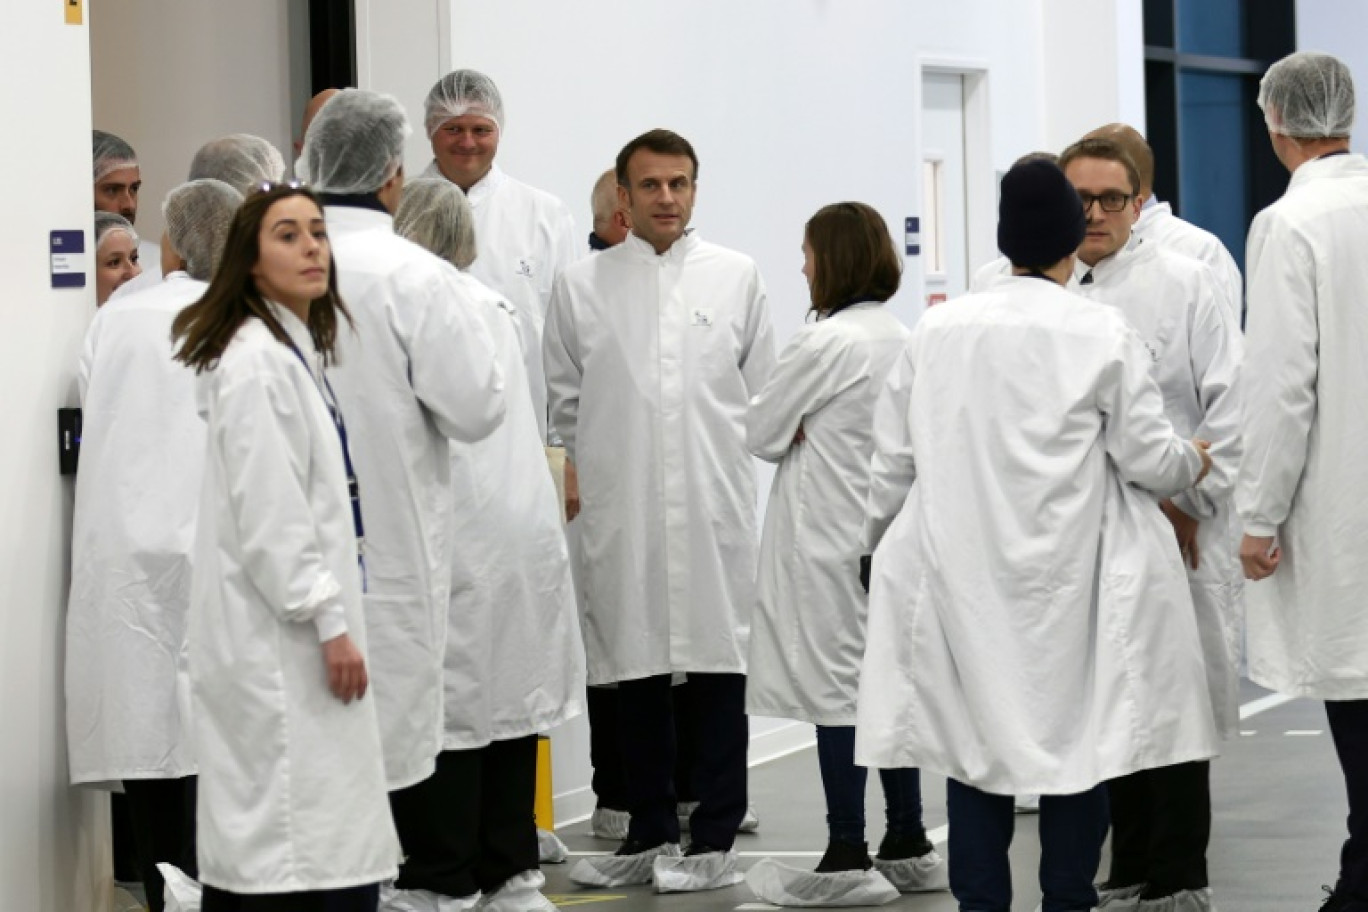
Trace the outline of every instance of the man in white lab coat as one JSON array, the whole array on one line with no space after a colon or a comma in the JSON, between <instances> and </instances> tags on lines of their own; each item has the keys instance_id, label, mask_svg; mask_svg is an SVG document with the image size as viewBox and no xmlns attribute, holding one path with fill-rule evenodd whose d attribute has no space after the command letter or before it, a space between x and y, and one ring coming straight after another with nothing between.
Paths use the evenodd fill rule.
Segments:
<instances>
[{"instance_id":1,"label":"man in white lab coat","mask_svg":"<svg viewBox=\"0 0 1368 912\"><path fill-rule=\"evenodd\" d=\"M192 554L205 450L205 426L196 410L194 373L172 359L171 324L178 312L204 295L242 194L218 181L204 180L174 188L163 207L167 222L166 281L100 308L87 333L77 373L83 408L83 438L73 521L71 590L66 619L66 714L71 784L106 785L122 780L134 831L139 872L152 912L163 909L163 883L155 864L168 863L195 874L195 759L192 752L184 651L191 590Z\"/></svg>"},{"instance_id":2,"label":"man in white lab coat","mask_svg":"<svg viewBox=\"0 0 1368 912\"><path fill-rule=\"evenodd\" d=\"M557 197L508 176L495 162L505 122L502 97L492 78L473 70L456 70L441 78L430 91L424 102L424 121L435 159L421 176L450 179L465 192L475 214L478 253L469 273L508 299L516 308L529 381L540 427L546 433L546 389L541 354L542 331L555 277L576 258L580 243L569 208Z\"/></svg>"},{"instance_id":3,"label":"man in white lab coat","mask_svg":"<svg viewBox=\"0 0 1368 912\"><path fill-rule=\"evenodd\" d=\"M1363 403L1368 384L1368 255L1368 160L1348 150L1355 109L1352 75L1341 61L1324 54L1297 53L1273 65L1263 79L1259 99L1275 153L1293 175L1285 195L1255 218L1248 238L1248 353L1244 372L1245 446L1235 497L1244 532L1240 555L1248 579L1247 602L1251 679L1279 692L1325 700L1329 724L1347 786L1350 836L1342 851L1337 887L1322 909L1349 912L1368 911L1368 611L1363 598L1368 585L1368 508L1367 414Z\"/></svg>"},{"instance_id":4,"label":"man in white lab coat","mask_svg":"<svg viewBox=\"0 0 1368 912\"><path fill-rule=\"evenodd\" d=\"M392 215L402 194L404 138L410 130L403 109L392 97L349 88L328 101L308 129L301 164L314 188L321 193L342 295L353 315L356 331L339 331L337 367L330 374L347 424L355 468L364 498L367 633L388 782L393 793L413 787L432 775L443 738L443 671L450 576L448 514L451 502L448 438L471 443L487 437L505 417L504 381L491 337L458 277L438 258L394 233ZM438 808L414 808L400 796L392 801L401 841L411 856L434 827L422 812L439 813ZM398 887L441 891L441 884L408 883L402 869Z\"/></svg>"},{"instance_id":5,"label":"man in white lab coat","mask_svg":"<svg viewBox=\"0 0 1368 912\"><path fill-rule=\"evenodd\" d=\"M1002 183L998 238L1014 265L1013 277L926 313L915 328L876 405L867 538L873 553L867 640L858 704L856 761L875 768L917 767L948 775L950 885L962 909L1005 910L1012 906L1009 862L1014 794L1041 794L1041 886L1050 912L1092 910L1098 899L1093 883L1106 830L1104 781L1144 768L1210 758L1217 747L1191 599L1172 535L1155 502L1199 482L1211 462L1201 446L1188 444L1163 415L1162 395L1149 374L1150 355L1121 315L1064 290L1085 225L1078 196L1054 164L1037 161L1014 166Z\"/></svg>"},{"instance_id":6,"label":"man in white lab coat","mask_svg":"<svg viewBox=\"0 0 1368 912\"><path fill-rule=\"evenodd\" d=\"M1239 605L1242 586L1232 492L1240 457L1240 409L1236 386L1243 350L1238 328L1207 265L1163 247L1133 231L1141 206L1142 177L1126 150L1114 140L1091 137L1063 151L1059 163L1083 201L1088 230L1079 251L1073 289L1089 299L1117 308L1136 331L1151 354L1150 371L1164 395L1165 415L1179 433L1209 441L1213 466L1203 483L1161 501L1160 506L1173 527L1187 571L1207 673L1208 689L1218 730L1225 737L1233 735L1238 722ZM1212 905L1205 856L1212 823L1208 763L1200 761L1142 771L1109 783L1113 837L1110 874L1101 891L1106 908L1206 910Z\"/></svg>"},{"instance_id":7,"label":"man in white lab coat","mask_svg":"<svg viewBox=\"0 0 1368 912\"><path fill-rule=\"evenodd\" d=\"M1120 145L1132 159L1138 171L1140 183L1141 213L1133 228L1134 233L1148 242L1198 260L1206 264L1211 270L1220 299L1237 327L1243 323L1243 280L1236 262L1221 240L1214 234L1175 215L1170 204L1159 200L1154 194L1155 161L1153 151L1143 136L1130 125L1114 123L1092 130L1084 139L1108 139Z\"/></svg>"},{"instance_id":8,"label":"man in white lab coat","mask_svg":"<svg viewBox=\"0 0 1368 912\"><path fill-rule=\"evenodd\" d=\"M755 467L744 442L747 401L762 387L775 358L763 282L752 259L706 242L687 230L694 203L698 160L688 140L667 130L653 130L627 143L615 163L621 198L631 211L632 233L622 245L566 267L556 285L545 333L545 357L552 421L580 469L582 510L579 518L586 597L584 624L590 684L618 683L622 746L631 823L619 855L584 860L570 875L580 884L615 885L655 881L657 889L700 889L736 883L734 837L746 811L745 659L756 562ZM691 817L690 855L681 859L673 777L675 746L671 685L674 674L687 673L695 697L688 721L696 736L695 776L700 804Z\"/></svg>"}]
</instances>

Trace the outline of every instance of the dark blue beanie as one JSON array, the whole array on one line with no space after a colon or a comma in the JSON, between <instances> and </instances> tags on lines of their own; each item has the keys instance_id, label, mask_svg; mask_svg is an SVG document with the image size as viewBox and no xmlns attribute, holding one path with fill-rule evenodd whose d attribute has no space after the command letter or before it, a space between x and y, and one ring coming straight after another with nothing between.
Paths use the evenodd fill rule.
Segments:
<instances>
[{"instance_id":1,"label":"dark blue beanie","mask_svg":"<svg viewBox=\"0 0 1368 912\"><path fill-rule=\"evenodd\" d=\"M1078 249L1085 235L1086 219L1076 190L1056 165L1046 160L1034 160L1014 165L1002 179L1000 191L998 234L998 248L1019 268L1049 267Z\"/></svg>"}]
</instances>

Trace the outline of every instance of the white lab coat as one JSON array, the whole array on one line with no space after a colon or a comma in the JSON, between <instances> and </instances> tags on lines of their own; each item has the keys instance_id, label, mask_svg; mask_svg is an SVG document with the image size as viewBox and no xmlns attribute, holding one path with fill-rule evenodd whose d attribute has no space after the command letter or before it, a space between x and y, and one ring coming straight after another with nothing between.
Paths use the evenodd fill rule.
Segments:
<instances>
[{"instance_id":1,"label":"white lab coat","mask_svg":"<svg viewBox=\"0 0 1368 912\"><path fill-rule=\"evenodd\" d=\"M399 849L389 808L373 690L347 705L330 693L321 643L346 631L365 654L368 629L361 602L358 550L341 443L321 392L318 358L306 326L285 308L269 305L310 368L254 317L243 323L215 369L200 376L198 406L208 423L205 473L196 546L189 642L195 716L194 745L199 762L198 807L199 870L201 882L236 894L336 889L377 882L395 875Z\"/></svg>"},{"instance_id":2,"label":"white lab coat","mask_svg":"<svg viewBox=\"0 0 1368 912\"><path fill-rule=\"evenodd\" d=\"M750 397L760 391L775 360L763 281L752 259L687 234L662 255L638 237L566 268L557 283L546 328L545 355L552 419L578 469L582 506L579 518L586 607L583 622L591 685L675 672L744 673L756 561L755 466L745 444L745 416Z\"/></svg>"},{"instance_id":3,"label":"white lab coat","mask_svg":"<svg viewBox=\"0 0 1368 912\"><path fill-rule=\"evenodd\" d=\"M195 774L188 719L188 682L183 655L198 501L203 468L205 427L196 410L194 373L173 359L170 327L177 313L202 295L206 285L176 271L160 285L106 304L98 311L86 335L78 372L83 404L83 429L72 536L72 586L67 615L66 700L69 765L73 784L130 779L176 778Z\"/></svg>"},{"instance_id":4,"label":"white lab coat","mask_svg":"<svg viewBox=\"0 0 1368 912\"><path fill-rule=\"evenodd\" d=\"M1205 263L1210 269L1217 288L1218 299L1223 303L1236 328L1241 327L1243 314L1243 279L1235 260L1217 236L1174 215L1170 203L1156 202L1145 207L1133 228L1134 233L1148 242Z\"/></svg>"},{"instance_id":5,"label":"white lab coat","mask_svg":"<svg viewBox=\"0 0 1368 912\"><path fill-rule=\"evenodd\" d=\"M975 293L983 292L988 290L1001 279L1012 275L1012 265L1010 259L1005 256L1001 256L978 268L972 277L969 288L970 292Z\"/></svg>"},{"instance_id":6,"label":"white lab coat","mask_svg":"<svg viewBox=\"0 0 1368 912\"><path fill-rule=\"evenodd\" d=\"M919 321L876 406L868 539L876 547L857 725L856 762L879 768L922 767L996 794L1070 794L1141 769L1209 758L1217 751L1193 607L1172 532L1154 498L1187 488L1201 471L1200 456L1164 419L1162 398L1148 371L1148 354L1122 317L1043 280L1020 276L928 311Z\"/></svg>"},{"instance_id":7,"label":"white lab coat","mask_svg":"<svg viewBox=\"0 0 1368 912\"><path fill-rule=\"evenodd\" d=\"M1248 241L1249 299L1245 381L1245 448L1235 497L1246 534L1276 537L1283 557L1273 577L1246 586L1250 678L1279 692L1328 700L1368 700L1368 568L1362 557L1368 550L1368 418L1362 397L1368 386L1368 313L1364 308L1368 287L1368 161L1361 154L1339 155L1305 163L1294 172L1285 196L1255 217Z\"/></svg>"},{"instance_id":8,"label":"white lab coat","mask_svg":"<svg viewBox=\"0 0 1368 912\"><path fill-rule=\"evenodd\" d=\"M1238 726L1243 572L1238 558L1239 534L1232 496L1241 453L1241 412L1237 379L1244 353L1240 331L1221 299L1213 276L1205 264L1134 235L1127 246L1092 269L1078 261L1071 289L1087 298L1118 308L1138 334L1151 354L1150 371L1164 397L1165 414L1180 436L1210 441L1213 468L1199 486L1172 497L1177 508L1199 521L1197 537L1200 566L1195 570L1185 563L1206 663L1208 686L1219 731L1223 737L1233 736ZM1091 272L1092 282L1083 286L1077 281Z\"/></svg>"},{"instance_id":9,"label":"white lab coat","mask_svg":"<svg viewBox=\"0 0 1368 912\"><path fill-rule=\"evenodd\" d=\"M502 298L470 276L461 276L471 307L487 321L505 379L507 418L488 438L475 444L451 444L451 467L453 515L451 592L445 665L445 749L461 751L542 732L581 713L585 683L584 656L559 501L547 463L527 387L515 316Z\"/></svg>"},{"instance_id":10,"label":"white lab coat","mask_svg":"<svg viewBox=\"0 0 1368 912\"><path fill-rule=\"evenodd\" d=\"M559 198L510 177L495 163L488 174L467 191L467 198L474 212L478 254L469 271L471 275L509 300L518 315L526 372L540 431L547 438L546 382L541 355L542 334L554 282L560 271L580 255L581 245L570 210ZM421 176L445 178L434 160Z\"/></svg>"},{"instance_id":11,"label":"white lab coat","mask_svg":"<svg viewBox=\"0 0 1368 912\"><path fill-rule=\"evenodd\" d=\"M448 438L472 443L489 435L505 416L504 382L488 330L475 312L454 268L393 232L391 216L365 207L327 206L325 216L337 266L339 290L357 326L338 330L338 366L330 373L348 426L354 464L361 490L366 539L366 614L371 644L371 665L390 787L397 790L418 783L432 774L444 738L443 675L450 580L450 534L451 492Z\"/></svg>"},{"instance_id":12,"label":"white lab coat","mask_svg":"<svg viewBox=\"0 0 1368 912\"><path fill-rule=\"evenodd\" d=\"M752 400L747 419L747 444L754 455L778 464L765 517L748 663L747 707L748 713L834 726L854 726L860 669L864 653L867 598L859 580L871 459L874 405L886 375L908 336L907 328L881 304L864 302L802 327L785 348L763 390ZM800 425L806 439L792 443Z\"/></svg>"}]
</instances>

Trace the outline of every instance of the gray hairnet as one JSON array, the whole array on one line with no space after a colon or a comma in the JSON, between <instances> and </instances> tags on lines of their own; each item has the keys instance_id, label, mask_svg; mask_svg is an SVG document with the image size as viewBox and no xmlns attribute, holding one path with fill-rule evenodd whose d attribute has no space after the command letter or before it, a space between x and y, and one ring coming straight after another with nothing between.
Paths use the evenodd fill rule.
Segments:
<instances>
[{"instance_id":1,"label":"gray hairnet","mask_svg":"<svg viewBox=\"0 0 1368 912\"><path fill-rule=\"evenodd\" d=\"M459 268L465 269L474 261L477 253L473 211L464 193L454 184L444 179L420 178L406 183L400 204L395 214L394 227L396 232Z\"/></svg>"},{"instance_id":2,"label":"gray hairnet","mask_svg":"<svg viewBox=\"0 0 1368 912\"><path fill-rule=\"evenodd\" d=\"M117 231L122 231L128 234L136 246L138 242L138 237L132 224L122 216L115 213L96 211L94 223L94 245L97 253L101 243L108 234Z\"/></svg>"},{"instance_id":3,"label":"gray hairnet","mask_svg":"<svg viewBox=\"0 0 1368 912\"><path fill-rule=\"evenodd\" d=\"M440 79L429 92L424 102L424 121L427 134L430 139L447 120L469 114L486 117L494 121L501 132L504 124L503 104L499 90L491 78L477 71L465 69L453 71Z\"/></svg>"},{"instance_id":4,"label":"gray hairnet","mask_svg":"<svg viewBox=\"0 0 1368 912\"><path fill-rule=\"evenodd\" d=\"M1297 52L1273 64L1261 80L1258 101L1270 132L1297 138L1349 137L1353 125L1355 110L1355 94L1350 70L1344 63L1331 55L1315 52Z\"/></svg>"},{"instance_id":5,"label":"gray hairnet","mask_svg":"<svg viewBox=\"0 0 1368 912\"><path fill-rule=\"evenodd\" d=\"M162 209L171 246L186 264L186 272L193 278L206 282L210 280L222 254L233 218L244 197L237 189L222 181L214 179L197 179L180 185L169 192Z\"/></svg>"},{"instance_id":6,"label":"gray hairnet","mask_svg":"<svg viewBox=\"0 0 1368 912\"><path fill-rule=\"evenodd\" d=\"M188 180L212 179L224 182L245 195L259 187L262 183L280 181L285 174L286 166L280 151L266 140L250 134L232 134L209 142L198 150L191 162Z\"/></svg>"},{"instance_id":7,"label":"gray hairnet","mask_svg":"<svg viewBox=\"0 0 1368 912\"><path fill-rule=\"evenodd\" d=\"M92 130L93 183L97 183L109 174L115 171L138 166L136 154L131 146L121 138L113 134L98 130Z\"/></svg>"},{"instance_id":8,"label":"gray hairnet","mask_svg":"<svg viewBox=\"0 0 1368 912\"><path fill-rule=\"evenodd\" d=\"M411 132L404 109L393 96L360 89L344 89L324 104L309 127L298 168L301 176L320 192L339 194L363 194L378 191L402 167L405 139Z\"/></svg>"}]
</instances>

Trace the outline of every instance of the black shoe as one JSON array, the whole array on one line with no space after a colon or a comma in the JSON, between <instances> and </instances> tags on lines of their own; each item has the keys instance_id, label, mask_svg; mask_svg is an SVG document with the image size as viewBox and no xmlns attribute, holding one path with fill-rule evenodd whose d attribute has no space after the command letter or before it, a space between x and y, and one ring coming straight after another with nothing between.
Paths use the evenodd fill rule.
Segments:
<instances>
[{"instance_id":1,"label":"black shoe","mask_svg":"<svg viewBox=\"0 0 1368 912\"><path fill-rule=\"evenodd\" d=\"M829 841L825 852L815 869L815 873L824 874L848 871L867 871L874 865L869 857L867 842L854 843L833 839Z\"/></svg>"},{"instance_id":2,"label":"black shoe","mask_svg":"<svg viewBox=\"0 0 1368 912\"><path fill-rule=\"evenodd\" d=\"M1368 903L1361 903L1338 889L1323 885L1322 889L1326 894L1326 898L1318 912L1344 912L1344 910L1352 910L1364 907L1368 907Z\"/></svg>"},{"instance_id":3,"label":"black shoe","mask_svg":"<svg viewBox=\"0 0 1368 912\"><path fill-rule=\"evenodd\" d=\"M720 853L726 851L699 841L692 841L684 853L685 857L689 857L713 853Z\"/></svg>"},{"instance_id":4,"label":"black shoe","mask_svg":"<svg viewBox=\"0 0 1368 912\"><path fill-rule=\"evenodd\" d=\"M643 840L638 839L629 835L614 854L617 856L625 856L636 855L656 849L665 844L665 842L658 842L653 844L649 844Z\"/></svg>"},{"instance_id":5,"label":"black shoe","mask_svg":"<svg viewBox=\"0 0 1368 912\"><path fill-rule=\"evenodd\" d=\"M886 834L881 842L877 855L878 859L884 861L900 861L924 856L934 850L934 845L927 839L924 831L910 836L890 832Z\"/></svg>"}]
</instances>

